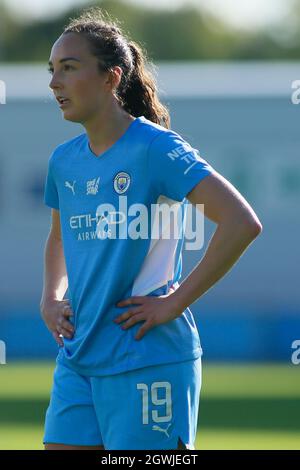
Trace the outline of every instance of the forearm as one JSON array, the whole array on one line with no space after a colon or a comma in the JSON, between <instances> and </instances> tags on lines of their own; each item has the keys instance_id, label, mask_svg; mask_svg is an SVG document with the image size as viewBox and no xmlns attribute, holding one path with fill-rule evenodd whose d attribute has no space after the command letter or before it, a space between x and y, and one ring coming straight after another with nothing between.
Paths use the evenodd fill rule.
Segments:
<instances>
[{"instance_id":1,"label":"forearm","mask_svg":"<svg viewBox=\"0 0 300 470\"><path fill-rule=\"evenodd\" d=\"M252 226L246 223L226 222L218 225L209 243L208 247L204 256L194 269L174 293L172 297L180 311L182 311L203 295L207 291L220 279L227 273L240 257L242 254L260 232L259 226Z\"/></svg>"},{"instance_id":2,"label":"forearm","mask_svg":"<svg viewBox=\"0 0 300 470\"><path fill-rule=\"evenodd\" d=\"M50 233L46 242L44 254L44 281L42 297L40 304L43 305L48 301L55 300L62 300L68 287L68 281L62 242L63 241L55 239Z\"/></svg>"}]
</instances>

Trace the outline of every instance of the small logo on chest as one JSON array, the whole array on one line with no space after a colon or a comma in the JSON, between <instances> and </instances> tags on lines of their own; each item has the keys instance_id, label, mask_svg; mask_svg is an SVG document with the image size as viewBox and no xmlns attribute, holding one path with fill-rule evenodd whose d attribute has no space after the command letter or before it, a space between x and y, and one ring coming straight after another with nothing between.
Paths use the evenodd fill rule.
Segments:
<instances>
[{"instance_id":1,"label":"small logo on chest","mask_svg":"<svg viewBox=\"0 0 300 470\"><path fill-rule=\"evenodd\" d=\"M126 192L128 189L130 185L131 179L129 174L125 172L120 172L115 176L114 181L114 189L118 194L122 194Z\"/></svg>"},{"instance_id":2,"label":"small logo on chest","mask_svg":"<svg viewBox=\"0 0 300 470\"><path fill-rule=\"evenodd\" d=\"M100 177L96 178L95 178L92 180L87 181L86 195L96 195L98 192L99 185L100 181Z\"/></svg>"},{"instance_id":3,"label":"small logo on chest","mask_svg":"<svg viewBox=\"0 0 300 470\"><path fill-rule=\"evenodd\" d=\"M74 196L75 194L75 190L74 188L76 181L73 181L73 184L69 183L71 182L65 181L65 187L70 189L72 192Z\"/></svg>"}]
</instances>

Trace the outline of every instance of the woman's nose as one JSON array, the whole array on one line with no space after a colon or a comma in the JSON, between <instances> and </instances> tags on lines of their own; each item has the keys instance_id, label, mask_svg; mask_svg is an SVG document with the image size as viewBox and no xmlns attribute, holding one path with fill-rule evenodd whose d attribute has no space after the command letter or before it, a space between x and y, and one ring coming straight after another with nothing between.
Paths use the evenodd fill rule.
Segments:
<instances>
[{"instance_id":1,"label":"woman's nose","mask_svg":"<svg viewBox=\"0 0 300 470\"><path fill-rule=\"evenodd\" d=\"M60 86L60 83L57 78L57 75L53 74L49 84L49 87L52 89L54 89Z\"/></svg>"}]
</instances>

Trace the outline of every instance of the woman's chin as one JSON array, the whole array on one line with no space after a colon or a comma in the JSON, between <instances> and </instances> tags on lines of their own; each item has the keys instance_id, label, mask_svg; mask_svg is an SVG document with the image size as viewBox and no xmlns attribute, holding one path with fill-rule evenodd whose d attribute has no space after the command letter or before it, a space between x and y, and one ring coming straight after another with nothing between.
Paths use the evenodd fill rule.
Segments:
<instances>
[{"instance_id":1,"label":"woman's chin","mask_svg":"<svg viewBox=\"0 0 300 470\"><path fill-rule=\"evenodd\" d=\"M63 114L63 118L66 120L74 122L79 122L81 121L80 117L70 110L64 110L62 114Z\"/></svg>"}]
</instances>

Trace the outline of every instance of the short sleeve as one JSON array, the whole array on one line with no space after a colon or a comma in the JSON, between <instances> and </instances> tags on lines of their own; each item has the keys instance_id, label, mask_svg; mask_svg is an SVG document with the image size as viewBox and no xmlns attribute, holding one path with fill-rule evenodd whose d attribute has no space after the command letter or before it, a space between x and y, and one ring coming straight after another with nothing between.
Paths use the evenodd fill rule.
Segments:
<instances>
[{"instance_id":1,"label":"short sleeve","mask_svg":"<svg viewBox=\"0 0 300 470\"><path fill-rule=\"evenodd\" d=\"M48 170L45 184L44 197L44 203L48 206L57 210L59 210L59 200L56 182L54 173L53 168L53 154L52 154L49 160L48 165Z\"/></svg>"},{"instance_id":2,"label":"short sleeve","mask_svg":"<svg viewBox=\"0 0 300 470\"><path fill-rule=\"evenodd\" d=\"M213 173L214 170L210 164L200 156L198 150L194 148L179 135L172 131L167 130L159 133L151 142L148 151L150 177L154 186L159 193L174 200L181 202L190 191L203 179L207 176Z\"/></svg>"}]
</instances>

